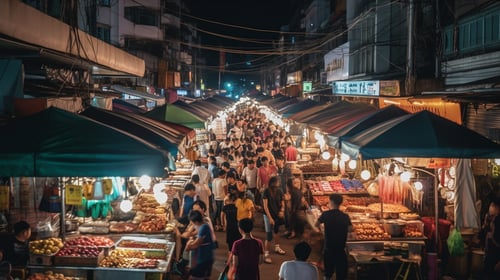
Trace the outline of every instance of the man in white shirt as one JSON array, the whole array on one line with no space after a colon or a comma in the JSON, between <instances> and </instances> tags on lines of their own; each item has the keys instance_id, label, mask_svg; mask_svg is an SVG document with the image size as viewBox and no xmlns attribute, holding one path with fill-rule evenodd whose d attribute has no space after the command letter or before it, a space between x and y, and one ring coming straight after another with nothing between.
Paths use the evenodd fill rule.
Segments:
<instances>
[{"instance_id":1,"label":"man in white shirt","mask_svg":"<svg viewBox=\"0 0 500 280\"><path fill-rule=\"evenodd\" d=\"M303 241L296 244L294 248L295 260L291 261L286 261L282 263L280 268L279 275L279 280L301 280L305 279L310 280L319 280L318 272L317 268L313 265L307 261L308 258L311 252L311 247L307 242Z\"/></svg>"},{"instance_id":2,"label":"man in white shirt","mask_svg":"<svg viewBox=\"0 0 500 280\"><path fill-rule=\"evenodd\" d=\"M203 166L202 165L201 160L197 159L195 160L194 161L194 169L192 172L191 176L196 175L198 175L200 179L200 183L208 185L210 183L211 177L210 173L209 173L208 169Z\"/></svg>"},{"instance_id":3,"label":"man in white shirt","mask_svg":"<svg viewBox=\"0 0 500 280\"><path fill-rule=\"evenodd\" d=\"M214 179L212 182L212 190L214 197L215 203L215 207L213 215L214 215L212 220L215 226L215 230L219 230L222 228L221 217L221 212L223 205L224 199L228 191L228 187L226 179L226 172L223 170L219 170L219 177Z\"/></svg>"},{"instance_id":4,"label":"man in white shirt","mask_svg":"<svg viewBox=\"0 0 500 280\"><path fill-rule=\"evenodd\" d=\"M247 165L243 170L241 175L241 179L242 178L246 181L248 190L250 190L255 196L257 185L257 178L258 170L255 165L255 161L253 159L249 159L247 163Z\"/></svg>"},{"instance_id":5,"label":"man in white shirt","mask_svg":"<svg viewBox=\"0 0 500 280\"><path fill-rule=\"evenodd\" d=\"M195 186L196 190L196 193L195 200L199 200L203 201L206 206L208 207L212 193L210 189L207 184L201 182L199 175L196 174L192 176L192 182ZM207 208L207 213L209 213L209 211Z\"/></svg>"}]
</instances>

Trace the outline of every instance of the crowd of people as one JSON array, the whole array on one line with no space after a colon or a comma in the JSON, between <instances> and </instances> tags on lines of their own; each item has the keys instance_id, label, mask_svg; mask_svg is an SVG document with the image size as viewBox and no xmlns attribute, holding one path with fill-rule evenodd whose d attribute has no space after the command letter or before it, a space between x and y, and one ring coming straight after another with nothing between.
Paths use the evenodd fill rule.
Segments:
<instances>
[{"instance_id":1,"label":"crowd of people","mask_svg":"<svg viewBox=\"0 0 500 280\"><path fill-rule=\"evenodd\" d=\"M201 154L195 159L191 182L186 184L183 198L178 211L178 243L173 271L180 275L190 274L191 279L210 279L214 257L204 254L206 248L218 248L219 242L226 242L228 250L228 276L235 279L260 279L259 263L273 264L272 253L283 255L288 254L280 245L280 237L298 240L294 250L295 259L282 263L278 278L283 279L318 279L319 275L317 268L307 261L312 249L307 241L307 223L305 211L309 208L311 196L307 189L301 187L301 178L291 174L286 166L286 162L296 161L298 154L296 144L284 129L274 124L255 108L250 107L241 109L227 117L227 134L222 139L211 131L208 136L208 147L205 154ZM333 253L338 254L338 247L344 246L350 224L346 214L340 221L338 215L326 216L321 220L327 231L335 224L343 228L346 236L334 240L335 246ZM262 218L265 236L263 241L252 236L252 230L255 224L257 215ZM346 276L347 262L336 262L338 280ZM215 231L225 232L225 240L216 240ZM201 159L206 158L206 167ZM204 207L194 207L199 203ZM338 196L335 200L338 209ZM329 269L327 276L332 276Z\"/></svg>"}]
</instances>

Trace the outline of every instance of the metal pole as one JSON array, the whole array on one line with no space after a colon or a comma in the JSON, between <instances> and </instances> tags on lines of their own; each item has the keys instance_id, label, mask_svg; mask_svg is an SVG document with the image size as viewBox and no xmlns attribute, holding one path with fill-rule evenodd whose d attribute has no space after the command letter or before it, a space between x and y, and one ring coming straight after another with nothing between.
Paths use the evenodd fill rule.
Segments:
<instances>
[{"instance_id":1,"label":"metal pole","mask_svg":"<svg viewBox=\"0 0 500 280\"><path fill-rule=\"evenodd\" d=\"M63 180L63 177L59 177L58 180L60 189L61 199L61 211L60 216L61 214L60 221L60 230L61 238L64 242L65 238L65 207L66 209L65 200L65 188Z\"/></svg>"},{"instance_id":2,"label":"metal pole","mask_svg":"<svg viewBox=\"0 0 500 280\"><path fill-rule=\"evenodd\" d=\"M405 86L405 95L410 95L414 93L414 62L413 43L414 45L413 39L415 24L415 5L414 0L410 0L408 7L408 14L407 47L406 79Z\"/></svg>"},{"instance_id":3,"label":"metal pole","mask_svg":"<svg viewBox=\"0 0 500 280\"><path fill-rule=\"evenodd\" d=\"M439 224L438 201L438 176L435 175L437 170L435 170L434 179L434 197L435 217L435 239L436 249L436 253L438 252L439 232Z\"/></svg>"}]
</instances>

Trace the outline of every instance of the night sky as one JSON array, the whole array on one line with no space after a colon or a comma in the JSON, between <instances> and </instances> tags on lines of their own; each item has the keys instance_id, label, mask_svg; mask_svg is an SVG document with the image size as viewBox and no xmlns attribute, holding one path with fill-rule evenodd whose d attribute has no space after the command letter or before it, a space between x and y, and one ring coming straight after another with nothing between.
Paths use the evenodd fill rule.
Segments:
<instances>
[{"instance_id":1,"label":"night sky","mask_svg":"<svg viewBox=\"0 0 500 280\"><path fill-rule=\"evenodd\" d=\"M183 16L196 21L198 29L198 35L201 39L202 52L208 66L207 73L213 72L210 77L218 77L219 55L218 48L226 49L226 69L224 76L233 79L244 76L250 77L261 67L266 64L266 57L255 53L264 50L273 50L273 40L278 40L280 27L289 23L291 12L290 0L250 0L246 1L234 0L189 0L185 2L190 8L190 13ZM213 78L211 83L209 81L209 86L214 87Z\"/></svg>"}]
</instances>

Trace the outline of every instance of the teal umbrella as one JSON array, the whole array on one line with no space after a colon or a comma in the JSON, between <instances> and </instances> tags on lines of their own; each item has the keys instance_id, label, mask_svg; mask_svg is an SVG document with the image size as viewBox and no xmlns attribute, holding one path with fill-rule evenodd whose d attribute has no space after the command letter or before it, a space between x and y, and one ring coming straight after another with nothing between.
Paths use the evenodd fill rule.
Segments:
<instances>
[{"instance_id":1,"label":"teal umbrella","mask_svg":"<svg viewBox=\"0 0 500 280\"><path fill-rule=\"evenodd\" d=\"M91 177L120 176L124 177L145 175L156 176L164 176L164 168L169 163L165 152L154 147L136 137L93 120L55 107L52 107L27 117L13 119L0 128L4 137L0 137L0 175L5 176L62 177L78 177L87 176Z\"/></svg>"}]
</instances>

